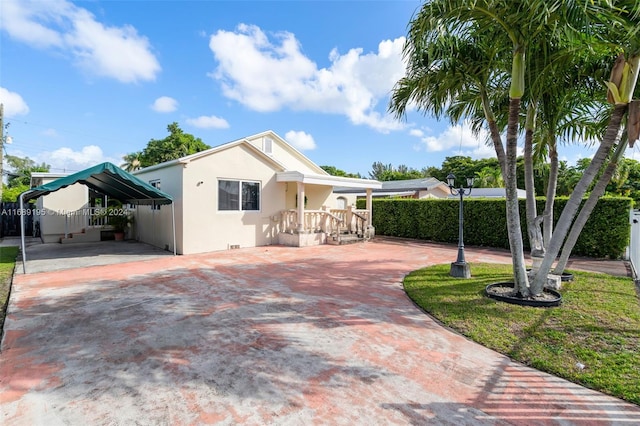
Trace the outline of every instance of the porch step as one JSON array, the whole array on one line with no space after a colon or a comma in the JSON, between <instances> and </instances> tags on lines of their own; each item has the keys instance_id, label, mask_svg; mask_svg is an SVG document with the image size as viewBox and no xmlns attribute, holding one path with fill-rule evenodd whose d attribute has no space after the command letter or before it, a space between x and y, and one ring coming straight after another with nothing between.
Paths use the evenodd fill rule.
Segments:
<instances>
[{"instance_id":1,"label":"porch step","mask_svg":"<svg viewBox=\"0 0 640 426\"><path fill-rule=\"evenodd\" d=\"M339 237L332 235L327 237L327 243L333 245L343 245L356 243L365 241L364 237L360 235L354 234L340 234Z\"/></svg>"},{"instance_id":2,"label":"porch step","mask_svg":"<svg viewBox=\"0 0 640 426\"><path fill-rule=\"evenodd\" d=\"M102 227L90 227L84 229L78 233L72 233L67 237L62 237L60 241L63 244L81 243L92 242L97 242L101 241L101 233Z\"/></svg>"}]
</instances>

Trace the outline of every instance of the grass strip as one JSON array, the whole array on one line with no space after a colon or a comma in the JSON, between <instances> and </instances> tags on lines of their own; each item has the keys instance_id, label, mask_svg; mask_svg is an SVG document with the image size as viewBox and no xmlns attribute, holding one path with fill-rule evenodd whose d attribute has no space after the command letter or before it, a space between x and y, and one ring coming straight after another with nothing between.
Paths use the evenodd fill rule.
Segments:
<instances>
[{"instance_id":1,"label":"grass strip","mask_svg":"<svg viewBox=\"0 0 640 426\"><path fill-rule=\"evenodd\" d=\"M0 247L0 342L2 337L4 324L11 288L12 279L19 248L17 247Z\"/></svg>"},{"instance_id":2,"label":"grass strip","mask_svg":"<svg viewBox=\"0 0 640 426\"><path fill-rule=\"evenodd\" d=\"M484 297L484 288L493 282L512 281L512 265L484 264L471 264L472 279L462 279L449 276L449 264L429 267L412 272L404 278L404 289L414 302L439 321L476 342L501 353L516 361L587 387L640 405L640 304L632 279L597 273L573 271L575 281L565 283L562 290L563 302L560 307L550 308L525 307L497 301Z\"/></svg>"}]
</instances>

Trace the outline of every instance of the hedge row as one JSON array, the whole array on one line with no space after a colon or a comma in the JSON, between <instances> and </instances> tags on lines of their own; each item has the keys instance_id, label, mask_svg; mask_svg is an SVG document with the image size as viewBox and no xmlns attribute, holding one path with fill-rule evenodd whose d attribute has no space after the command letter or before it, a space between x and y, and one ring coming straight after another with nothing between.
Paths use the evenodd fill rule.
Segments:
<instances>
[{"instance_id":1,"label":"hedge row","mask_svg":"<svg viewBox=\"0 0 640 426\"><path fill-rule=\"evenodd\" d=\"M394 236L427 240L439 242L458 243L458 219L459 199L373 199L373 224L378 235ZM632 203L631 198L615 197L606 197L599 200L580 236L572 254L600 258L618 258L622 257L629 242L630 230L629 216ZM504 199L472 199L464 199L464 239L465 245L509 248ZM525 249L530 249L526 230L525 209L525 200L520 200L521 223L523 230ZM557 221L568 199L559 197L554 204L554 219ZM542 212L545 204L545 198L538 198L537 203L538 212ZM358 200L357 208L365 208L365 200Z\"/></svg>"}]
</instances>

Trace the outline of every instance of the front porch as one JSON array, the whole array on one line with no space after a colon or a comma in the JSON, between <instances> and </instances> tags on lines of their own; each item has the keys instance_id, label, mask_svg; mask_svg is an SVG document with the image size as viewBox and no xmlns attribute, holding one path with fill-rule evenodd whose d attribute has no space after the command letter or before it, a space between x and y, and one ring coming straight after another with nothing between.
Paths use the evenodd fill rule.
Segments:
<instances>
[{"instance_id":1,"label":"front porch","mask_svg":"<svg viewBox=\"0 0 640 426\"><path fill-rule=\"evenodd\" d=\"M372 190L381 186L380 182L365 179L306 174L298 172L284 172L277 175L278 182L296 183L295 200L295 208L291 208L281 211L276 220L278 243L287 246L301 247L324 244L343 244L367 240L373 237L372 216ZM334 186L346 186L366 190L366 204L365 209L357 209L351 205L344 208L331 208L326 205L331 201ZM309 185L315 191L310 191L313 195L321 194L320 203L313 199L308 202L316 209L306 209L307 199L305 185ZM317 188L324 188L318 192Z\"/></svg>"},{"instance_id":2,"label":"front porch","mask_svg":"<svg viewBox=\"0 0 640 426\"><path fill-rule=\"evenodd\" d=\"M287 246L301 247L324 244L333 244L337 245L370 240L374 234L371 224L371 211L366 209L356 209L349 205L346 209L330 209L325 206L320 210L303 210L301 221L299 211L294 209L281 211L278 226L278 243Z\"/></svg>"}]
</instances>

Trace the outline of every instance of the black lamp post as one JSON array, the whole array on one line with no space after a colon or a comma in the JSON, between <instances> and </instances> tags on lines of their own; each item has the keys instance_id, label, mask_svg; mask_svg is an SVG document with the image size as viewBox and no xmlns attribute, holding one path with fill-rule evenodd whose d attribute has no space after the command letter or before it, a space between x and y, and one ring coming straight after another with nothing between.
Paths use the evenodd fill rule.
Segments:
<instances>
[{"instance_id":1,"label":"black lamp post","mask_svg":"<svg viewBox=\"0 0 640 426\"><path fill-rule=\"evenodd\" d=\"M451 194L455 196L459 196L459 236L457 260L451 263L450 275L456 277L467 278L471 278L470 267L465 261L463 235L463 225L464 221L463 214L463 197L466 195L470 195L474 181L474 177L466 178L467 183L467 187L460 186L459 188L455 188L455 176L451 172L447 177L447 183L450 189Z\"/></svg>"}]
</instances>

